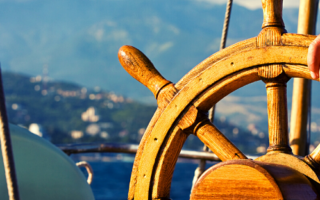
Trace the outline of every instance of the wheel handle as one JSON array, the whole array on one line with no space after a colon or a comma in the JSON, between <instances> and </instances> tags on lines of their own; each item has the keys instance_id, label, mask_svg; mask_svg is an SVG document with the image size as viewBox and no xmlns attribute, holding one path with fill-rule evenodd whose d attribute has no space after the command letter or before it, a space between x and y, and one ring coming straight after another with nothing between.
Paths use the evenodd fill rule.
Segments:
<instances>
[{"instance_id":1,"label":"wheel handle","mask_svg":"<svg viewBox=\"0 0 320 200\"><path fill-rule=\"evenodd\" d=\"M152 63L141 51L134 47L126 45L127 46L123 46L119 49L118 56L119 60L124 69L134 78L151 90L157 100L159 93L163 87L171 83L171 82L165 79L158 71L154 66Z\"/></svg>"}]
</instances>

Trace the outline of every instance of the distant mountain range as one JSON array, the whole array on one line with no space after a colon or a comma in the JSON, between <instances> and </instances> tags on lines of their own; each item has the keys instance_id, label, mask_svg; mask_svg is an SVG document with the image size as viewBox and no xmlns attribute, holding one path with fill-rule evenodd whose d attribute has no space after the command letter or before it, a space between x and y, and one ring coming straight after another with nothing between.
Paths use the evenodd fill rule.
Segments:
<instances>
[{"instance_id":1,"label":"distant mountain range","mask_svg":"<svg viewBox=\"0 0 320 200\"><path fill-rule=\"evenodd\" d=\"M219 46L225 12L225 5L215 5L194 0L174 1L120 0L109 0L105 1L87 0L58 0L52 1L33 0L29 1L8 1L0 2L1 9L0 14L0 59L3 69L35 76L42 73L44 64L48 66L50 78L61 80L66 80L90 87L99 86L105 89L137 99L149 99L152 94L129 76L118 63L117 52L122 45L132 45L140 49L147 55L162 74L171 81L176 82L193 67L210 55L219 50ZM241 40L256 36L261 29L262 19L262 9L250 10L235 4L232 11L228 41L228 45ZM288 32L296 32L298 9L284 9L284 18Z\"/></svg>"},{"instance_id":2,"label":"distant mountain range","mask_svg":"<svg viewBox=\"0 0 320 200\"><path fill-rule=\"evenodd\" d=\"M83 87L74 83L55 81L47 81L38 77L30 77L20 74L7 72L3 74L3 82L6 99L6 105L9 122L28 128L33 127L33 131L38 132L38 129L43 129L39 132L48 136L54 144L69 143L85 143L92 142L101 143L105 142L114 143L133 143L138 144L156 108L155 106L148 106L97 88L92 89ZM253 126L249 129L239 128L225 119L221 118L215 121L215 125L233 142L244 152L252 154L265 151L268 141L266 132L263 132ZM190 149L201 150L204 144L195 137L191 135L186 142L184 147ZM260 151L256 150L260 145Z\"/></svg>"}]
</instances>

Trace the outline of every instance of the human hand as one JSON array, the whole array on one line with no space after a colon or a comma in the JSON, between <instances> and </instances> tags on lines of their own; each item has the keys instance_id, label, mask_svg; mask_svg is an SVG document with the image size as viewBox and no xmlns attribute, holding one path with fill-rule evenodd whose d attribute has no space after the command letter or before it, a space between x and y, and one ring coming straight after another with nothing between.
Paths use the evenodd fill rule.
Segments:
<instances>
[{"instance_id":1,"label":"human hand","mask_svg":"<svg viewBox=\"0 0 320 200\"><path fill-rule=\"evenodd\" d=\"M308 67L310 71L311 76L314 80L315 79L319 78L319 74L320 58L320 35L318 35L315 40L311 43L308 50L307 61Z\"/></svg>"}]
</instances>

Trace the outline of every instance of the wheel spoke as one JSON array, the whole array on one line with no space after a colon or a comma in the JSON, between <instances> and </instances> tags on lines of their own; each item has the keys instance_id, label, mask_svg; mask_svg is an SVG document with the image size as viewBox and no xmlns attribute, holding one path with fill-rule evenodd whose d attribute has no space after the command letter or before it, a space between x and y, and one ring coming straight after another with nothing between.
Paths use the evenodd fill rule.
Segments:
<instances>
[{"instance_id":1,"label":"wheel spoke","mask_svg":"<svg viewBox=\"0 0 320 200\"><path fill-rule=\"evenodd\" d=\"M262 78L266 84L267 97L268 111L268 121L269 139L269 143L268 152L272 152L274 151L278 152L291 153L291 149L289 145L288 132L287 109L287 100L286 87L286 83L289 79L286 75L282 73L282 66L278 65L269 65L271 66L262 67L264 71L280 71L275 77L269 78Z\"/></svg>"},{"instance_id":2,"label":"wheel spoke","mask_svg":"<svg viewBox=\"0 0 320 200\"><path fill-rule=\"evenodd\" d=\"M207 111L212 104L217 102L226 95L240 87L234 85L245 85L261 78L265 81L276 81L279 75L287 73L289 77L296 76L310 78L309 74L306 67L306 57L308 44L314 39L314 36L304 36L289 34L283 34L276 46L260 45L265 42L252 42L252 40L238 44L241 51L234 51L231 55L227 50L219 54L219 56L214 55L203 62L181 81L179 88L175 85L170 88L171 84L165 85L154 91L159 100L162 99L162 93L169 97L170 101L163 101L165 106L160 106L159 112L156 120L149 125L150 132L147 136L142 148L141 156L138 157L136 164L137 168L131 181L134 186L130 189L131 199L149 199L153 197L159 198L168 196L169 190L162 190L160 184L165 183L156 178L168 173L167 177L171 177L172 171L167 172L168 166L174 165L173 158L168 165L166 158L171 156L173 151L180 151L176 142L168 142L173 133L172 131L181 129L185 133L194 133L216 153L223 160L232 159L234 154L239 151L231 142L224 138L223 134L209 122L197 120L197 110ZM267 69L271 65L275 68L281 70L259 70L263 68ZM171 91L173 95L168 95L166 88ZM220 155L218 154L224 151L232 152ZM238 83L230 84L232 80L239 81ZM285 97L285 90L282 90L282 96ZM288 138L286 129L284 138ZM288 146L287 139L286 141L284 146ZM272 144L278 145L277 140ZM178 138L171 141L180 141ZM284 135L280 134L274 139ZM189 108L194 111L189 113ZM156 185L154 181L160 181ZM261 37L266 38L262 33ZM153 196L156 190L157 195ZM286 62L286 66L281 65ZM168 152L163 150L168 148ZM263 40L267 42L270 40Z\"/></svg>"},{"instance_id":3,"label":"wheel spoke","mask_svg":"<svg viewBox=\"0 0 320 200\"><path fill-rule=\"evenodd\" d=\"M247 159L247 157L230 141L212 124L204 113L196 108L196 107L192 105L186 111L184 115L179 122L178 125L185 133L191 133L195 135L207 146L223 161L231 160L236 159Z\"/></svg>"},{"instance_id":4,"label":"wheel spoke","mask_svg":"<svg viewBox=\"0 0 320 200\"><path fill-rule=\"evenodd\" d=\"M319 171L320 169L320 145L318 145L316 149L309 155L308 155L304 158L304 162L305 161L312 167L313 167L314 170Z\"/></svg>"},{"instance_id":5,"label":"wheel spoke","mask_svg":"<svg viewBox=\"0 0 320 200\"><path fill-rule=\"evenodd\" d=\"M204 120L197 125L195 129L194 134L207 146L223 161L231 160L236 159L247 159L247 157L230 141L208 120Z\"/></svg>"}]
</instances>

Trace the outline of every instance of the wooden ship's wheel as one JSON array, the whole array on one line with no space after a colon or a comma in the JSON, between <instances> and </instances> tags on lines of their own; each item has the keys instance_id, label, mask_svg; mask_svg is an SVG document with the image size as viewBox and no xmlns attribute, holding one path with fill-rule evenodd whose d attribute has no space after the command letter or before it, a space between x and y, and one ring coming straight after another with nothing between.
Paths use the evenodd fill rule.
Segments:
<instances>
[{"instance_id":1,"label":"wooden ship's wheel","mask_svg":"<svg viewBox=\"0 0 320 200\"><path fill-rule=\"evenodd\" d=\"M292 77L298 77L312 79L307 68L307 53L309 44L314 40L315 36L286 33L282 17L282 0L262 0L264 19L261 33L256 37L240 42L214 54L199 64L175 84L163 78L146 56L134 47L125 46L120 49L118 56L123 67L135 78L149 88L157 99L158 107L141 141L135 160L132 173L129 192L129 199L141 200L152 199L170 199L170 188L173 172L180 151L189 134L194 134L216 154L223 162L211 167L203 174L194 187L190 199L320 199L319 169L320 163L320 146L304 158L293 155L288 140L287 104L286 83ZM233 144L207 119L206 112L222 98L241 87L261 79L266 85L268 109L269 146L266 154L254 160L249 159Z\"/></svg>"}]
</instances>

